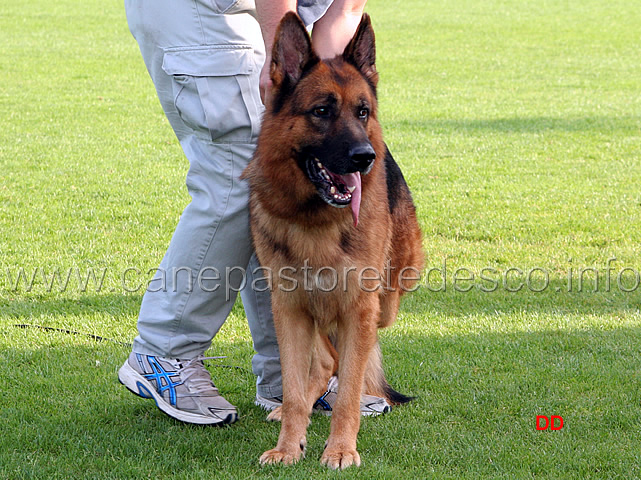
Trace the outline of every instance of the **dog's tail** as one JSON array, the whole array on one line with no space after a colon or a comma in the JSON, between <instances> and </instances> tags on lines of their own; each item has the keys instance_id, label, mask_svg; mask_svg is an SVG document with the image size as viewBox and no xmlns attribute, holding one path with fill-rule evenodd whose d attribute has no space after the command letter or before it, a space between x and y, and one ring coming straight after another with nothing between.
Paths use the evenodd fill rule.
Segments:
<instances>
[{"instance_id":1,"label":"dog's tail","mask_svg":"<svg viewBox=\"0 0 641 480\"><path fill-rule=\"evenodd\" d=\"M375 346L370 355L365 375L364 384L364 393L384 398L387 400L390 405L396 405L408 403L415 398L407 396L395 390L388 383L385 376L382 364L382 355L378 341Z\"/></svg>"}]
</instances>

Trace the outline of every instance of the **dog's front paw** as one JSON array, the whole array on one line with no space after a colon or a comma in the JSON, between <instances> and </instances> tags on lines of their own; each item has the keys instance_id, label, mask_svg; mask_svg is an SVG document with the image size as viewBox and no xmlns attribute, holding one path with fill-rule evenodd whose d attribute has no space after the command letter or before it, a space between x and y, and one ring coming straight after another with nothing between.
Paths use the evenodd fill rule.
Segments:
<instances>
[{"instance_id":1,"label":"dog's front paw","mask_svg":"<svg viewBox=\"0 0 641 480\"><path fill-rule=\"evenodd\" d=\"M279 406L272 410L265 419L268 421L280 422L282 419L282 406Z\"/></svg>"},{"instance_id":2,"label":"dog's front paw","mask_svg":"<svg viewBox=\"0 0 641 480\"><path fill-rule=\"evenodd\" d=\"M276 448L264 452L260 458L260 465L268 465L282 463L286 465L296 464L303 455L304 457L304 445L299 449L293 449L292 451L280 450Z\"/></svg>"},{"instance_id":3,"label":"dog's front paw","mask_svg":"<svg viewBox=\"0 0 641 480\"><path fill-rule=\"evenodd\" d=\"M360 456L355 449L330 448L326 448L321 457L321 464L325 465L334 470L338 469L342 470L352 465L359 466L361 463Z\"/></svg>"}]
</instances>

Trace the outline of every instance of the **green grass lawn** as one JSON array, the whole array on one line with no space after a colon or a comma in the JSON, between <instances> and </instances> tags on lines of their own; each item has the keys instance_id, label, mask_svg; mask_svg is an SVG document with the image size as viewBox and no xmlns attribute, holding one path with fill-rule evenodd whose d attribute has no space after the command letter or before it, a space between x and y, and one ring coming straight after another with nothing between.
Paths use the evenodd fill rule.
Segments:
<instances>
[{"instance_id":1,"label":"green grass lawn","mask_svg":"<svg viewBox=\"0 0 641 480\"><path fill-rule=\"evenodd\" d=\"M635 1L606 2L371 0L368 6L376 30L382 120L388 144L406 174L419 210L429 274L418 291L406 297L397 323L380 335L390 383L417 400L381 418L364 419L358 442L364 466L336 474L318 464L329 426L328 418L314 417L309 432L307 458L292 468L258 466L258 456L275 443L280 426L264 422L264 413L253 405L252 345L241 305L236 306L209 353L228 357L208 364L218 387L242 414L238 423L228 428L201 428L179 424L119 386L115 373L130 351L121 344L63 332L13 326L24 323L98 335L126 343L132 340L144 283L161 258L188 197L184 185L187 163L159 106L136 45L128 31L121 2L38 2L4 4L0 18L0 373L0 479L125 478L472 478L641 478L641 214L641 21ZM557 431L536 431L536 415L562 415L565 427Z\"/></svg>"}]
</instances>

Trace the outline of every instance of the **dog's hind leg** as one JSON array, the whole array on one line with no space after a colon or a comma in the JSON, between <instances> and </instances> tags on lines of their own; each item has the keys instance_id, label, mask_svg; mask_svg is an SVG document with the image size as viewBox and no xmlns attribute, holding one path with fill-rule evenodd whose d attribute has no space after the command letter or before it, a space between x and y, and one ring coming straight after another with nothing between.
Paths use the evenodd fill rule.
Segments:
<instances>
[{"instance_id":1,"label":"dog's hind leg","mask_svg":"<svg viewBox=\"0 0 641 480\"><path fill-rule=\"evenodd\" d=\"M338 354L327 335L317 334L315 337L313 358L310 370L307 399L311 409L320 396L326 392L330 377L338 370Z\"/></svg>"},{"instance_id":2,"label":"dog's hind leg","mask_svg":"<svg viewBox=\"0 0 641 480\"><path fill-rule=\"evenodd\" d=\"M310 368L307 393L306 398L306 403L310 408L310 412L316 402L326 391L330 377L338 370L338 354L327 335L315 335L312 360ZM282 421L282 405L271 411L267 417L268 421Z\"/></svg>"},{"instance_id":3,"label":"dog's hind leg","mask_svg":"<svg viewBox=\"0 0 641 480\"><path fill-rule=\"evenodd\" d=\"M393 324L396 319L400 304L400 293L397 291L391 291L380 295L381 313L379 319L378 328L384 328Z\"/></svg>"}]
</instances>

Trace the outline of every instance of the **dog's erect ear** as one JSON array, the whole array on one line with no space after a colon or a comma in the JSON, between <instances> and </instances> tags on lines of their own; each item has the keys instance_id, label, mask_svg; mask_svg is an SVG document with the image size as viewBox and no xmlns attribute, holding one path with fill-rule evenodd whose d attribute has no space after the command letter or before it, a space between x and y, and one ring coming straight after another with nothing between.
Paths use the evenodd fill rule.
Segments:
<instances>
[{"instance_id":1,"label":"dog's erect ear","mask_svg":"<svg viewBox=\"0 0 641 480\"><path fill-rule=\"evenodd\" d=\"M375 65L375 37L370 18L368 14L364 12L357 30L353 37L343 52L343 59L357 67L366 78L371 85L375 88L378 80L378 76Z\"/></svg>"},{"instance_id":2,"label":"dog's erect ear","mask_svg":"<svg viewBox=\"0 0 641 480\"><path fill-rule=\"evenodd\" d=\"M293 86L299 81L305 69L309 68L320 60L312 49L310 37L301 19L293 12L288 12L282 19L277 30L272 52L272 62L270 68L270 76L275 87L280 88L284 86Z\"/></svg>"}]
</instances>

